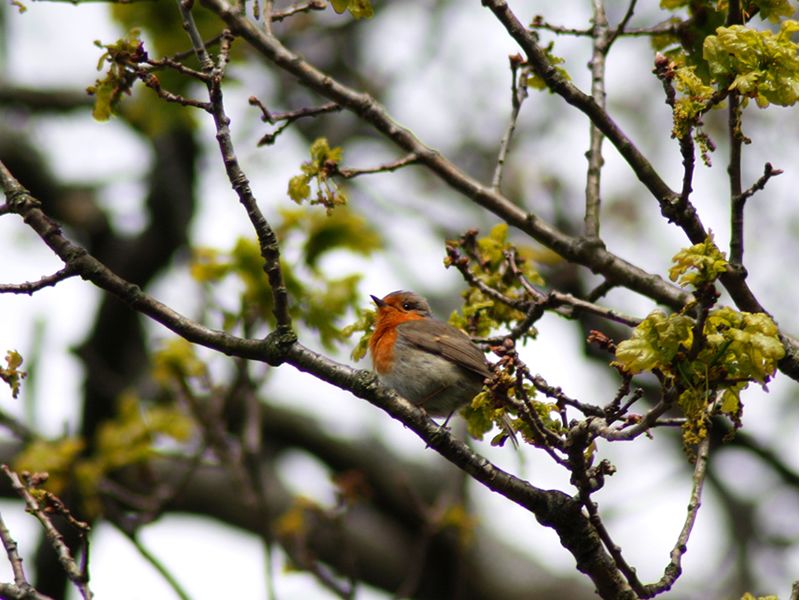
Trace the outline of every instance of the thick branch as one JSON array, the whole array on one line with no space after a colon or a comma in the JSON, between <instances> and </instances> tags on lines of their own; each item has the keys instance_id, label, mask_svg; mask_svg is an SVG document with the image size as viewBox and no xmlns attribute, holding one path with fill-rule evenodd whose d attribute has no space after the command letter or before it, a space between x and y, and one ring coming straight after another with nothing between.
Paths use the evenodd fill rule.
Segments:
<instances>
[{"instance_id":1,"label":"thick branch","mask_svg":"<svg viewBox=\"0 0 800 600\"><path fill-rule=\"evenodd\" d=\"M67 240L58 227L41 209L38 202L28 194L0 162L0 176L9 204L58 256L82 277L117 296L136 310L151 317L186 339L224 353L274 364L287 363L319 379L346 390L380 408L412 430L432 448L483 485L532 512L543 525L553 528L558 534L562 543L575 557L578 569L591 578L603 598L634 598L633 594L605 551L592 526L581 512L579 503L562 492L542 490L498 468L434 422L422 411L380 384L373 373L355 370L319 354L297 342L293 335L279 331L270 335L266 340L247 340L204 327L180 315L114 274L86 251Z\"/></svg>"}]
</instances>

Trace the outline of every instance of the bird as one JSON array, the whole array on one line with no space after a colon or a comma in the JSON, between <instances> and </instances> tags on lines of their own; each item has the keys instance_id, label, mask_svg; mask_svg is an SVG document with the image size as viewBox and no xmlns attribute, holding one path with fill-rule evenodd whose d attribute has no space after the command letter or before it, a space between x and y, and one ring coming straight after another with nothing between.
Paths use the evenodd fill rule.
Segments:
<instances>
[{"instance_id":1,"label":"bird","mask_svg":"<svg viewBox=\"0 0 800 600\"><path fill-rule=\"evenodd\" d=\"M377 307L375 326L369 345L374 370L383 384L393 389L413 404L422 408L431 416L449 417L457 410L468 403L481 391L485 380L492 375L484 354L464 332L433 317L429 304L422 296L410 291L394 291L381 298L370 296Z\"/></svg>"}]
</instances>

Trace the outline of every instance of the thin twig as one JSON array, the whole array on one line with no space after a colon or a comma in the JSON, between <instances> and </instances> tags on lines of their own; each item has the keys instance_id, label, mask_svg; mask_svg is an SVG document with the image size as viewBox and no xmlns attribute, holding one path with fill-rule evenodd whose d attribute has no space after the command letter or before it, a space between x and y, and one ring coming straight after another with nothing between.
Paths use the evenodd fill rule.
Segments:
<instances>
[{"instance_id":1,"label":"thin twig","mask_svg":"<svg viewBox=\"0 0 800 600\"><path fill-rule=\"evenodd\" d=\"M509 62L511 73L511 98L512 110L506 130L501 140L496 165L491 184L492 189L499 192L501 187L502 179L505 163L510 145L515 129L519 113L523 102L528 96L528 87L525 80L526 76L524 67L522 73L518 76L518 71L520 66L524 61L523 57L518 54L509 56Z\"/></svg>"},{"instance_id":2,"label":"thin twig","mask_svg":"<svg viewBox=\"0 0 800 600\"><path fill-rule=\"evenodd\" d=\"M18 547L16 542L12 537L1 516L0 519L0 538L5 549L8 558L11 565L14 576L14 583L18 588L23 589L30 586L24 571L22 558L18 552Z\"/></svg>"},{"instance_id":3,"label":"thin twig","mask_svg":"<svg viewBox=\"0 0 800 600\"><path fill-rule=\"evenodd\" d=\"M88 584L88 577L84 569L80 568L74 559L69 548L66 544L62 535L52 523L48 510L42 507L19 476L6 465L1 465L0 467L9 479L14 489L25 502L28 512L35 516L42 526L49 543L56 552L59 561L67 576L85 600L90 600L93 596ZM76 520L61 503L61 512L73 526L77 527L83 538L90 527L86 524ZM51 495L47 497L52 501L55 498ZM59 508L59 502L55 507Z\"/></svg>"},{"instance_id":4,"label":"thin twig","mask_svg":"<svg viewBox=\"0 0 800 600\"><path fill-rule=\"evenodd\" d=\"M190 38L195 55L200 63L202 71L209 74L213 69L213 63L208 53L204 42L200 34L192 15L191 10L193 0L176 0L181 14L182 26Z\"/></svg>"},{"instance_id":5,"label":"thin twig","mask_svg":"<svg viewBox=\"0 0 800 600\"><path fill-rule=\"evenodd\" d=\"M610 467L608 461L602 461L598 468L592 468L587 464L586 451L594 441L594 434L591 428L591 419L581 422L570 429L567 445L571 475L571 483L577 487L579 497L589 517L590 521L607 551L611 555L618 570L624 577L631 589L636 593L637 597L642 597L644 588L636 573L635 569L629 565L622 554L622 550L612 539L599 514L597 503L592 500L591 494L602 486L604 475L614 473L610 468L606 471L599 469L604 463Z\"/></svg>"},{"instance_id":6,"label":"thin twig","mask_svg":"<svg viewBox=\"0 0 800 600\"><path fill-rule=\"evenodd\" d=\"M692 132L695 127L700 125L699 114L696 121L692 124L687 124L678 141L682 159L683 171L682 186L679 201L676 205L678 210L686 210L690 206L690 200L695 162L694 153L694 143L692 137ZM654 72L661 81L665 94L665 103L675 112L677 95L673 82L675 64L661 53L656 54Z\"/></svg>"},{"instance_id":7,"label":"thin twig","mask_svg":"<svg viewBox=\"0 0 800 600\"><path fill-rule=\"evenodd\" d=\"M416 154L411 153L398 160L386 163L378 166L360 169L352 168L337 168L336 173L346 179L354 178L361 175L388 172L394 171L406 166L417 163L419 158Z\"/></svg>"},{"instance_id":8,"label":"thin twig","mask_svg":"<svg viewBox=\"0 0 800 600\"><path fill-rule=\"evenodd\" d=\"M171 92L161 87L159 79L151 72L141 69L137 69L136 72L138 78L149 88L155 91L158 96L167 102L200 109L211 113L211 103L200 101Z\"/></svg>"},{"instance_id":9,"label":"thin twig","mask_svg":"<svg viewBox=\"0 0 800 600\"><path fill-rule=\"evenodd\" d=\"M584 238L594 241L599 240L600 222L601 187L601 175L603 163L602 147L604 136L594 123L590 123L590 145L587 155L588 163L585 192ZM604 110L606 105L605 78L606 55L609 47L608 40L609 32L608 23L603 4L603 0L593 0L592 55L590 63L591 75L591 93L592 97L599 107Z\"/></svg>"},{"instance_id":10,"label":"thin twig","mask_svg":"<svg viewBox=\"0 0 800 600\"><path fill-rule=\"evenodd\" d=\"M182 600L191 600L191 597L162 561L146 548L135 534L121 529L121 530L131 542L139 553L161 576L174 593Z\"/></svg>"},{"instance_id":11,"label":"thin twig","mask_svg":"<svg viewBox=\"0 0 800 600\"><path fill-rule=\"evenodd\" d=\"M687 550L687 546L701 503L702 491L706 474L710 444L710 437L708 436L702 440L698 446L694 472L692 478L693 485L685 521L677 540L670 554L670 562L665 569L663 577L656 583L645 586L648 599L670 589L682 572L681 561Z\"/></svg>"},{"instance_id":12,"label":"thin twig","mask_svg":"<svg viewBox=\"0 0 800 600\"><path fill-rule=\"evenodd\" d=\"M271 18L272 22L279 22L285 19L301 12L326 10L327 4L324 0L313 0L303 4L292 5L281 11L272 11Z\"/></svg>"},{"instance_id":13,"label":"thin twig","mask_svg":"<svg viewBox=\"0 0 800 600\"><path fill-rule=\"evenodd\" d=\"M744 209L746 201L756 193L764 188L771 177L783 174L782 170L774 169L770 163L766 163L764 169L763 175L751 186L743 192L733 197L731 201L731 229L730 252L730 263L735 266L743 266L744 241Z\"/></svg>"},{"instance_id":14,"label":"thin twig","mask_svg":"<svg viewBox=\"0 0 800 600\"><path fill-rule=\"evenodd\" d=\"M227 174L232 187L245 209L258 237L261 254L264 261L264 269L270 284L274 301L273 311L279 331L287 335L287 342L292 341L288 291L284 282L280 262L280 250L276 234L264 216L253 195L248 178L242 170L235 152L229 128L230 119L225 113L221 83L228 60L233 37L229 31L223 32L219 57L216 66L210 59L193 19L189 8L183 0L177 0L184 27L189 35L204 72L210 76L207 84L212 113L217 134L216 136Z\"/></svg>"},{"instance_id":15,"label":"thin twig","mask_svg":"<svg viewBox=\"0 0 800 600\"><path fill-rule=\"evenodd\" d=\"M306 118L315 117L321 114L340 111L343 107L336 103L327 103L318 107L305 107L292 111L280 113L272 113L267 108L256 96L249 97L249 104L258 107L262 113L262 121L272 124L279 122L284 121L275 131L266 134L257 142L257 146L272 145L275 141L280 133L282 132L295 121L302 118Z\"/></svg>"},{"instance_id":16,"label":"thin twig","mask_svg":"<svg viewBox=\"0 0 800 600\"><path fill-rule=\"evenodd\" d=\"M633 16L637 2L637 0L631 0L629 4L628 9L616 28L614 30L608 37L606 41L606 53L608 50L618 37L625 34L630 35L626 30L627 25Z\"/></svg>"},{"instance_id":17,"label":"thin twig","mask_svg":"<svg viewBox=\"0 0 800 600\"><path fill-rule=\"evenodd\" d=\"M0 293L4 293L25 294L30 295L46 287L54 286L60 282L77 275L70 267L65 267L51 275L45 276L34 282L26 282L19 284L0 284Z\"/></svg>"},{"instance_id":18,"label":"thin twig","mask_svg":"<svg viewBox=\"0 0 800 600\"><path fill-rule=\"evenodd\" d=\"M554 399L559 404L573 407L585 415L590 416L603 417L605 414L602 408L598 406L581 402L566 395L560 387L550 386L544 378L540 375L535 375L529 379L536 389L544 394L548 397Z\"/></svg>"}]
</instances>

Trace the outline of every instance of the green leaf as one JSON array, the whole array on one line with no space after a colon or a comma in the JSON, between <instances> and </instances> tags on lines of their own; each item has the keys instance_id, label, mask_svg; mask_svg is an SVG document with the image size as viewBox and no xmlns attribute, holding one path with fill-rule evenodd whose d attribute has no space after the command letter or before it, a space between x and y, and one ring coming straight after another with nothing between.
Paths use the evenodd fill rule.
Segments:
<instances>
[{"instance_id":1,"label":"green leaf","mask_svg":"<svg viewBox=\"0 0 800 600\"><path fill-rule=\"evenodd\" d=\"M292 177L289 182L288 187L288 194L293 201L299 204L310 197L311 191L309 184L309 176L301 174Z\"/></svg>"},{"instance_id":2,"label":"green leaf","mask_svg":"<svg viewBox=\"0 0 800 600\"><path fill-rule=\"evenodd\" d=\"M87 88L87 93L95 96L95 103L93 109L93 117L100 121L108 120L123 95L130 93L136 77L133 67L147 59L147 53L140 38L141 33L139 29L131 29L126 36L111 44L105 44L95 41L95 45L106 50L98 60L97 70L101 70L104 65L108 63L108 70L103 78L96 80L95 84Z\"/></svg>"},{"instance_id":3,"label":"green leaf","mask_svg":"<svg viewBox=\"0 0 800 600\"><path fill-rule=\"evenodd\" d=\"M543 48L547 59L549 63L555 70L558 75L563 79L567 81L571 79L568 72L564 68L559 66L566 60L552 53L554 42L550 42L547 46ZM547 89L547 85L544 79L537 73L531 71L524 83L529 87L541 91Z\"/></svg>"},{"instance_id":4,"label":"green leaf","mask_svg":"<svg viewBox=\"0 0 800 600\"><path fill-rule=\"evenodd\" d=\"M324 206L330 215L336 206L346 205L347 199L346 193L333 181L332 176L337 172L338 166L342 159L343 151L341 147L335 147L331 148L326 138L317 138L310 147L311 160L303 163L301 167L301 174L291 177L288 186L288 194L293 201L300 203L305 200L309 200L312 205L318 204ZM312 182L317 193L312 196Z\"/></svg>"},{"instance_id":5,"label":"green leaf","mask_svg":"<svg viewBox=\"0 0 800 600\"><path fill-rule=\"evenodd\" d=\"M677 281L682 287L691 286L697 288L714 282L719 275L727 271L728 263L725 256L714 243L713 234L709 233L704 243L696 244L687 249L682 249L672 259L673 265L669 271L669 276L672 281Z\"/></svg>"},{"instance_id":6,"label":"green leaf","mask_svg":"<svg viewBox=\"0 0 800 600\"><path fill-rule=\"evenodd\" d=\"M752 0L752 2L758 9L760 17L773 23L778 23L781 17L791 17L795 14L796 8L792 3L787 0Z\"/></svg>"},{"instance_id":7,"label":"green leaf","mask_svg":"<svg viewBox=\"0 0 800 600\"><path fill-rule=\"evenodd\" d=\"M760 31L741 25L716 28L716 35L707 36L703 45L703 57L708 63L711 75L716 82L740 93L747 98L753 98L761 108L771 104L786 106L794 105L798 99L798 46L794 39L798 26L797 20L782 21L778 34L768 30Z\"/></svg>"},{"instance_id":8,"label":"green leaf","mask_svg":"<svg viewBox=\"0 0 800 600\"><path fill-rule=\"evenodd\" d=\"M678 352L690 348L692 343L692 332L693 320L686 316L678 314L667 315L660 311L653 311L633 330L632 338L618 343L616 351L616 359L613 364L618 365L628 372L634 374L652 370L656 368L670 370L670 367Z\"/></svg>"},{"instance_id":9,"label":"green leaf","mask_svg":"<svg viewBox=\"0 0 800 600\"><path fill-rule=\"evenodd\" d=\"M0 378L11 388L12 398L17 398L19 394L22 380L27 376L27 372L23 371L19 369L23 362L23 358L17 351L8 350L5 357L6 367L0 367Z\"/></svg>"},{"instance_id":10,"label":"green leaf","mask_svg":"<svg viewBox=\"0 0 800 600\"><path fill-rule=\"evenodd\" d=\"M370 18L375 14L370 0L330 0L335 12L341 14L347 9L355 19Z\"/></svg>"}]
</instances>

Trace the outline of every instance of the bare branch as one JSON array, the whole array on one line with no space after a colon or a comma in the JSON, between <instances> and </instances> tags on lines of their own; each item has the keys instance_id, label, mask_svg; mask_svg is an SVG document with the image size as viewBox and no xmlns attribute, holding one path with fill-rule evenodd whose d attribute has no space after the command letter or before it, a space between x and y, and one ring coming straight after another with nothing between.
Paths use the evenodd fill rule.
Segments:
<instances>
[{"instance_id":1,"label":"bare branch","mask_svg":"<svg viewBox=\"0 0 800 600\"><path fill-rule=\"evenodd\" d=\"M657 583L646 586L647 598L652 597L670 589L682 572L681 561L687 550L687 546L701 503L702 491L706 473L710 443L708 435L698 446L694 472L692 478L693 485L685 521L677 540L670 554L670 562L665 569L664 575Z\"/></svg>"},{"instance_id":2,"label":"bare branch","mask_svg":"<svg viewBox=\"0 0 800 600\"><path fill-rule=\"evenodd\" d=\"M307 107L283 113L271 113L261 101L256 96L252 96L248 99L250 104L259 108L262 113L262 121L274 124L281 121L285 122L274 131L266 134L257 142L257 146L272 145L280 134L295 121L302 118L316 117L321 114L340 111L343 107L335 103L327 103L318 107Z\"/></svg>"},{"instance_id":3,"label":"bare branch","mask_svg":"<svg viewBox=\"0 0 800 600\"><path fill-rule=\"evenodd\" d=\"M570 35L574 36L587 37L592 35L592 29L582 29L574 28L552 24L544 20L544 18L540 15L535 15L530 25L530 28L536 30L536 29L549 31L556 34L563 35Z\"/></svg>"},{"instance_id":4,"label":"bare branch","mask_svg":"<svg viewBox=\"0 0 800 600\"><path fill-rule=\"evenodd\" d=\"M588 166L586 179L584 229L583 234L587 240L599 240L600 222L601 187L601 172L604 161L602 153L603 133L596 125L590 123L590 146L587 154ZM593 0L592 55L590 63L591 75L591 89L592 97L597 105L604 110L606 102L605 79L606 55L609 47L608 40L609 32L608 23L603 4L603 0Z\"/></svg>"},{"instance_id":5,"label":"bare branch","mask_svg":"<svg viewBox=\"0 0 800 600\"><path fill-rule=\"evenodd\" d=\"M361 169L349 168L337 168L337 174L346 179L354 178L361 175L395 171L401 168L418 162L419 157L412 153L400 159L373 167Z\"/></svg>"},{"instance_id":6,"label":"bare branch","mask_svg":"<svg viewBox=\"0 0 800 600\"><path fill-rule=\"evenodd\" d=\"M518 71L519 67L524 61L521 55L517 54L509 57L509 62L511 73L511 98L512 110L506 130L501 140L494 173L491 186L494 191L499 192L501 187L502 177L506 159L511 141L522 104L528 96L528 88L525 78L525 70L518 76Z\"/></svg>"},{"instance_id":7,"label":"bare branch","mask_svg":"<svg viewBox=\"0 0 800 600\"><path fill-rule=\"evenodd\" d=\"M59 113L92 107L92 100L85 92L72 89L44 90L14 85L7 81L0 80L0 106L20 104L31 110L41 112L54 112Z\"/></svg>"},{"instance_id":8,"label":"bare branch","mask_svg":"<svg viewBox=\"0 0 800 600\"><path fill-rule=\"evenodd\" d=\"M188 7L183 0L177 0L183 24L190 37L203 70L209 77L207 84L212 113L217 133L217 139L228 178L241 203L244 207L257 235L266 273L271 287L274 300L274 312L279 329L285 333L291 328L291 317L289 311L288 291L284 283L280 263L280 250L276 234L261 211L253 195L248 179L240 167L234 148L229 128L230 120L225 112L221 85L233 38L230 32L223 32L220 53L217 65L212 62L206 50Z\"/></svg>"},{"instance_id":9,"label":"bare branch","mask_svg":"<svg viewBox=\"0 0 800 600\"><path fill-rule=\"evenodd\" d=\"M182 600L191 600L191 598L180 583L161 560L160 560L140 541L138 536L131 532L125 531L123 528L122 532L128 538L144 560L152 566L161 576L176 596Z\"/></svg>"},{"instance_id":10,"label":"bare branch","mask_svg":"<svg viewBox=\"0 0 800 600\"><path fill-rule=\"evenodd\" d=\"M0 181L12 210L23 217L25 221L60 258L75 269L79 275L116 296L136 310L159 322L190 342L198 343L228 355L234 355L276 365L287 363L332 385L346 390L380 408L412 430L430 447L482 484L534 513L540 521L554 528L564 545L575 557L578 569L590 576L601 595L634 600L634 595L616 570L611 559L603 549L592 527L573 498L559 491L540 489L502 470L458 440L446 429L431 421L427 414L379 383L375 374L338 363L300 344L293 334L278 330L261 340L242 339L220 331L214 331L184 317L116 275L85 250L69 242L62 234L57 224L41 210L40 203L27 193L0 161Z\"/></svg>"},{"instance_id":11,"label":"bare branch","mask_svg":"<svg viewBox=\"0 0 800 600\"><path fill-rule=\"evenodd\" d=\"M279 22L298 13L310 11L318 11L325 10L327 6L326 2L323 0L313 0L309 2L292 5L281 11L272 11L271 18L272 22Z\"/></svg>"},{"instance_id":12,"label":"bare branch","mask_svg":"<svg viewBox=\"0 0 800 600\"><path fill-rule=\"evenodd\" d=\"M615 41L620 35L631 35L631 33L626 31L627 26L634 14L637 0L630 0L628 8L625 14L615 29L607 39L606 44L608 50Z\"/></svg>"},{"instance_id":13,"label":"bare branch","mask_svg":"<svg viewBox=\"0 0 800 600\"><path fill-rule=\"evenodd\" d=\"M746 201L756 193L764 189L767 183L771 177L783 174L782 170L774 169L770 163L766 163L764 167L764 173L753 185L743 192L733 197L731 201L731 229L730 252L730 263L735 266L743 266L744 242L744 209Z\"/></svg>"},{"instance_id":14,"label":"bare branch","mask_svg":"<svg viewBox=\"0 0 800 600\"><path fill-rule=\"evenodd\" d=\"M50 517L51 512L57 512L63 515L73 527L77 528L84 540L90 526L75 519L58 499L46 492L47 506L43 507L28 488L29 483L24 483L19 475L13 471L6 465L0 465L3 471L11 482L13 488L24 501L28 511L35 516L44 529L47 539L57 554L59 562L70 580L85 600L90 600L93 596L88 584L88 577L85 568L80 568L73 557L70 550L65 543L62 535L53 524ZM31 475L33 480L30 484L36 486L37 475Z\"/></svg>"},{"instance_id":15,"label":"bare branch","mask_svg":"<svg viewBox=\"0 0 800 600\"><path fill-rule=\"evenodd\" d=\"M0 284L0 293L26 294L30 295L45 288L54 286L60 282L77 275L68 266L51 275L45 276L34 282L26 282L19 284Z\"/></svg>"},{"instance_id":16,"label":"bare branch","mask_svg":"<svg viewBox=\"0 0 800 600\"><path fill-rule=\"evenodd\" d=\"M24 571L22 558L18 552L18 547L16 542L12 537L1 516L0 518L0 538L5 549L8 558L11 565L14 576L14 583L21 591L30 585Z\"/></svg>"}]
</instances>

